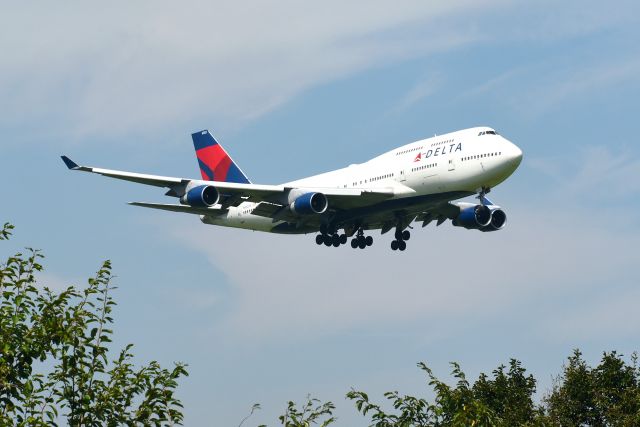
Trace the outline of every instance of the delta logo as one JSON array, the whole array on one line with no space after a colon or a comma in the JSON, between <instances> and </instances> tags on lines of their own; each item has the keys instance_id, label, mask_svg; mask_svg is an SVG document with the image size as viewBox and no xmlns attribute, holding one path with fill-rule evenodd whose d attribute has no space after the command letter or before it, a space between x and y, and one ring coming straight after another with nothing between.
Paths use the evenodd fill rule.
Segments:
<instances>
[{"instance_id":1,"label":"delta logo","mask_svg":"<svg viewBox=\"0 0 640 427\"><path fill-rule=\"evenodd\" d=\"M421 161L421 154L423 153L418 153L414 160L414 162L418 162Z\"/></svg>"}]
</instances>

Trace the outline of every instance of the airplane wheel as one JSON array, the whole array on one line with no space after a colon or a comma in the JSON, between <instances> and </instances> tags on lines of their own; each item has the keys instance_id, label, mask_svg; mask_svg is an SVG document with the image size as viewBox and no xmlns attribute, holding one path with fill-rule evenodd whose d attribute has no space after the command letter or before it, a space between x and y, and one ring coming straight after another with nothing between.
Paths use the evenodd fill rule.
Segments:
<instances>
[{"instance_id":1,"label":"airplane wheel","mask_svg":"<svg viewBox=\"0 0 640 427\"><path fill-rule=\"evenodd\" d=\"M358 244L360 249L365 249L367 245L366 244L366 240L364 238L360 238Z\"/></svg>"},{"instance_id":2,"label":"airplane wheel","mask_svg":"<svg viewBox=\"0 0 640 427\"><path fill-rule=\"evenodd\" d=\"M406 243L403 241L399 241L398 243L398 247L400 251L404 251L406 248Z\"/></svg>"},{"instance_id":3,"label":"airplane wheel","mask_svg":"<svg viewBox=\"0 0 640 427\"><path fill-rule=\"evenodd\" d=\"M321 245L323 244L324 239L322 234L317 234L315 238L316 244Z\"/></svg>"},{"instance_id":4,"label":"airplane wheel","mask_svg":"<svg viewBox=\"0 0 640 427\"><path fill-rule=\"evenodd\" d=\"M372 246L373 242L373 240L372 236L367 236L365 239L366 245L368 246Z\"/></svg>"},{"instance_id":5,"label":"airplane wheel","mask_svg":"<svg viewBox=\"0 0 640 427\"><path fill-rule=\"evenodd\" d=\"M342 234L340 237L340 240L341 244L346 244L347 242L347 236L346 234Z\"/></svg>"},{"instance_id":6,"label":"airplane wheel","mask_svg":"<svg viewBox=\"0 0 640 427\"><path fill-rule=\"evenodd\" d=\"M402 231L398 230L395 231L395 236L396 240L402 240Z\"/></svg>"},{"instance_id":7,"label":"airplane wheel","mask_svg":"<svg viewBox=\"0 0 640 427\"><path fill-rule=\"evenodd\" d=\"M341 239L339 235L335 234L331 237L333 246L337 247L340 246L341 242Z\"/></svg>"},{"instance_id":8,"label":"airplane wheel","mask_svg":"<svg viewBox=\"0 0 640 427\"><path fill-rule=\"evenodd\" d=\"M410 232L408 230L404 230L402 233L402 240L408 241L410 238Z\"/></svg>"},{"instance_id":9,"label":"airplane wheel","mask_svg":"<svg viewBox=\"0 0 640 427\"><path fill-rule=\"evenodd\" d=\"M341 241L336 241L338 242L333 242L333 246L337 248L338 247L341 245L340 242Z\"/></svg>"},{"instance_id":10,"label":"airplane wheel","mask_svg":"<svg viewBox=\"0 0 640 427\"><path fill-rule=\"evenodd\" d=\"M358 247L358 242L356 238L355 238L351 240L351 247L354 249Z\"/></svg>"},{"instance_id":11,"label":"airplane wheel","mask_svg":"<svg viewBox=\"0 0 640 427\"><path fill-rule=\"evenodd\" d=\"M323 234L323 242L327 247L332 245L332 240L331 236L325 234L324 236Z\"/></svg>"},{"instance_id":12,"label":"airplane wheel","mask_svg":"<svg viewBox=\"0 0 640 427\"><path fill-rule=\"evenodd\" d=\"M391 243L391 249L395 251L398 249L398 242L397 240L393 240Z\"/></svg>"}]
</instances>

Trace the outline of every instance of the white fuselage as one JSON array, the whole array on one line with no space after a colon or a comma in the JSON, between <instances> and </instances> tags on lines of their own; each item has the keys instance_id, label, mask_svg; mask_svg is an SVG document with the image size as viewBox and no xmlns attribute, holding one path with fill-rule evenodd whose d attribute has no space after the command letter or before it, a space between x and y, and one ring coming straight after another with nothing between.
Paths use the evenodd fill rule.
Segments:
<instances>
[{"instance_id":1,"label":"white fuselage","mask_svg":"<svg viewBox=\"0 0 640 427\"><path fill-rule=\"evenodd\" d=\"M450 201L478 192L483 188L491 188L502 182L512 174L521 162L522 152L517 146L487 127L476 127L421 140L394 149L363 163L305 178L284 184L289 187L332 188L363 188L370 189L381 188L394 190L392 199L405 199L409 204L414 197L419 208L420 196L436 194L451 194ZM250 214L258 203L245 202L236 207L230 207L226 215L214 217L201 217L202 221L209 224L228 226L261 231L271 231L279 224L270 218Z\"/></svg>"}]
</instances>

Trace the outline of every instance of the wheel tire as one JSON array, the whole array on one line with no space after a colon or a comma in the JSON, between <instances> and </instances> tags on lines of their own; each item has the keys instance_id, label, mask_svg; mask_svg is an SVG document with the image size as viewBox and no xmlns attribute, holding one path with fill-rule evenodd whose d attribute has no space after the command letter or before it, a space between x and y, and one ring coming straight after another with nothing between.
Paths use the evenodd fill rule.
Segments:
<instances>
[{"instance_id":1,"label":"wheel tire","mask_svg":"<svg viewBox=\"0 0 640 427\"><path fill-rule=\"evenodd\" d=\"M324 240L322 234L318 234L317 236L316 234L315 240L317 245L322 245Z\"/></svg>"},{"instance_id":2,"label":"wheel tire","mask_svg":"<svg viewBox=\"0 0 640 427\"><path fill-rule=\"evenodd\" d=\"M402 240L408 241L410 238L410 234L409 230L404 230L402 234Z\"/></svg>"},{"instance_id":3,"label":"wheel tire","mask_svg":"<svg viewBox=\"0 0 640 427\"><path fill-rule=\"evenodd\" d=\"M395 236L396 240L402 240L402 231L398 230L395 231Z\"/></svg>"},{"instance_id":4,"label":"wheel tire","mask_svg":"<svg viewBox=\"0 0 640 427\"><path fill-rule=\"evenodd\" d=\"M400 251L404 251L405 250L407 245L406 244L404 241L399 241L398 243L398 247Z\"/></svg>"},{"instance_id":5,"label":"wheel tire","mask_svg":"<svg viewBox=\"0 0 640 427\"><path fill-rule=\"evenodd\" d=\"M333 246L337 248L338 247L341 245L340 241L335 242L334 240L333 245Z\"/></svg>"},{"instance_id":6,"label":"wheel tire","mask_svg":"<svg viewBox=\"0 0 640 427\"><path fill-rule=\"evenodd\" d=\"M341 243L341 239L339 235L335 234L331 236L332 244L336 247L338 247Z\"/></svg>"},{"instance_id":7,"label":"wheel tire","mask_svg":"<svg viewBox=\"0 0 640 427\"><path fill-rule=\"evenodd\" d=\"M366 245L368 246L372 246L373 242L373 237L371 236L367 236L365 239Z\"/></svg>"},{"instance_id":8,"label":"wheel tire","mask_svg":"<svg viewBox=\"0 0 640 427\"><path fill-rule=\"evenodd\" d=\"M332 240L331 236L325 234L324 236L323 234L323 243L328 247L332 245Z\"/></svg>"},{"instance_id":9,"label":"wheel tire","mask_svg":"<svg viewBox=\"0 0 640 427\"><path fill-rule=\"evenodd\" d=\"M398 249L398 242L397 240L393 240L391 243L391 248L394 252L395 251Z\"/></svg>"},{"instance_id":10,"label":"wheel tire","mask_svg":"<svg viewBox=\"0 0 640 427\"><path fill-rule=\"evenodd\" d=\"M346 234L342 234L340 237L341 244L346 244L347 242L347 236Z\"/></svg>"},{"instance_id":11,"label":"wheel tire","mask_svg":"<svg viewBox=\"0 0 640 427\"><path fill-rule=\"evenodd\" d=\"M354 250L355 249L358 247L358 242L356 238L355 238L351 240L351 246Z\"/></svg>"},{"instance_id":12,"label":"wheel tire","mask_svg":"<svg viewBox=\"0 0 640 427\"><path fill-rule=\"evenodd\" d=\"M367 245L366 244L366 240L364 238L360 238L358 244L360 249L365 249Z\"/></svg>"}]
</instances>

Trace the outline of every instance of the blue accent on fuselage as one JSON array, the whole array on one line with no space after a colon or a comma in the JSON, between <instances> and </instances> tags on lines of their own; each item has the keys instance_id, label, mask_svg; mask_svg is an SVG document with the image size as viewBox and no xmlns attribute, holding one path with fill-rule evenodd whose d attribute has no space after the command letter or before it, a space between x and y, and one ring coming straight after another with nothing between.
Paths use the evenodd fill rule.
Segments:
<instances>
[{"instance_id":1,"label":"blue accent on fuselage","mask_svg":"<svg viewBox=\"0 0 640 427\"><path fill-rule=\"evenodd\" d=\"M218 143L213 136L207 129L202 131L198 132L192 134L192 138L196 151L206 147L217 145Z\"/></svg>"}]
</instances>

